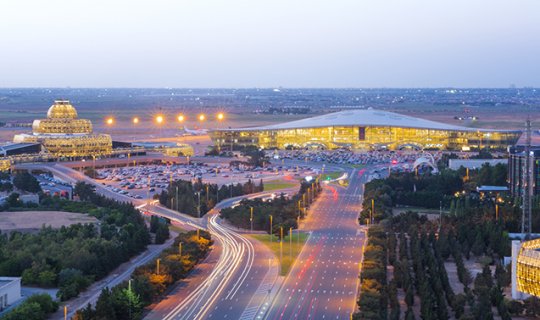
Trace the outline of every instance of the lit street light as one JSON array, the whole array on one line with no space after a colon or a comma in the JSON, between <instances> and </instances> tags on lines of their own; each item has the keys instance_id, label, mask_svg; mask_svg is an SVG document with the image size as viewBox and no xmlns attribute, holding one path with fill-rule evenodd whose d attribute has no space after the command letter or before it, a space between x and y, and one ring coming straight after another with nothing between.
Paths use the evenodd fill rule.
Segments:
<instances>
[{"instance_id":1,"label":"lit street light","mask_svg":"<svg viewBox=\"0 0 540 320\"><path fill-rule=\"evenodd\" d=\"M162 260L158 258L156 261L156 274L159 275L160 271L160 260Z\"/></svg>"},{"instance_id":2,"label":"lit street light","mask_svg":"<svg viewBox=\"0 0 540 320\"><path fill-rule=\"evenodd\" d=\"M138 124L140 120L139 119L138 117L134 117L132 120L133 124Z\"/></svg>"},{"instance_id":3,"label":"lit street light","mask_svg":"<svg viewBox=\"0 0 540 320\"><path fill-rule=\"evenodd\" d=\"M272 242L273 235L272 234L273 229L272 226L272 219L273 219L272 215L269 215L270 219L270 241Z\"/></svg>"},{"instance_id":4,"label":"lit street light","mask_svg":"<svg viewBox=\"0 0 540 320\"><path fill-rule=\"evenodd\" d=\"M221 121L224 120L224 116L225 117L223 113L218 113L216 117L217 119L217 120Z\"/></svg>"},{"instance_id":5,"label":"lit street light","mask_svg":"<svg viewBox=\"0 0 540 320\"><path fill-rule=\"evenodd\" d=\"M110 126L114 124L114 118L110 117L106 119L106 124Z\"/></svg>"},{"instance_id":6,"label":"lit street light","mask_svg":"<svg viewBox=\"0 0 540 320\"><path fill-rule=\"evenodd\" d=\"M165 120L163 115L157 115L155 119L156 123L159 124L159 125L163 123L164 121Z\"/></svg>"},{"instance_id":7,"label":"lit street light","mask_svg":"<svg viewBox=\"0 0 540 320\"><path fill-rule=\"evenodd\" d=\"M251 233L253 233L253 207L250 207L250 219L251 229Z\"/></svg>"},{"instance_id":8,"label":"lit street light","mask_svg":"<svg viewBox=\"0 0 540 320\"><path fill-rule=\"evenodd\" d=\"M180 122L183 122L185 120L185 116L181 114L180 115L179 114L177 118L178 122L182 123Z\"/></svg>"},{"instance_id":9,"label":"lit street light","mask_svg":"<svg viewBox=\"0 0 540 320\"><path fill-rule=\"evenodd\" d=\"M206 117L204 114L200 114L198 117L198 120L202 122L205 121Z\"/></svg>"}]
</instances>

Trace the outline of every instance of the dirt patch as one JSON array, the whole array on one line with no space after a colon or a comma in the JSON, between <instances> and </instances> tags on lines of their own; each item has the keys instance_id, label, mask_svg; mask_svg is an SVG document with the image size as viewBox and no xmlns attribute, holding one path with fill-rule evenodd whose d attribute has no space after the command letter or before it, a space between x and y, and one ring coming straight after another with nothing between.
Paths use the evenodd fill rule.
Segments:
<instances>
[{"instance_id":1,"label":"dirt patch","mask_svg":"<svg viewBox=\"0 0 540 320\"><path fill-rule=\"evenodd\" d=\"M19 231L24 232L37 232L44 226L50 226L53 228L59 228L62 226L67 226L80 223L84 224L89 223L97 223L98 219L85 214L68 212L52 211L25 211L23 212L0 212L0 230L3 232Z\"/></svg>"}]
</instances>

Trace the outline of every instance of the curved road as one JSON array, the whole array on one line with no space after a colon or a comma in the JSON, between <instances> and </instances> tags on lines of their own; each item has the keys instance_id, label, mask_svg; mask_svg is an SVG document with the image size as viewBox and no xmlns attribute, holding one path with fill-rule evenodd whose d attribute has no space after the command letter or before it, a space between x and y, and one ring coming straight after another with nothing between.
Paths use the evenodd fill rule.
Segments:
<instances>
[{"instance_id":1,"label":"curved road","mask_svg":"<svg viewBox=\"0 0 540 320\"><path fill-rule=\"evenodd\" d=\"M277 262L273 261L273 253L258 241L247 238L228 227L220 225L218 215L220 209L232 205L241 198L270 195L272 191L228 199L221 202L202 219L194 218L160 206L148 205L145 200L138 200L113 192L82 173L67 167L55 164L18 164L15 169L46 170L63 180L72 183L83 181L94 185L98 193L120 201L128 201L150 213L168 218L187 227L205 229L210 231L216 244L209 257L190 275L187 287L174 290L172 294L160 303L148 314L147 319L199 319L208 318L253 319L269 301L269 289L273 288L278 276ZM113 279L104 283L102 287L115 285L129 277L132 272L125 272L120 275L112 275ZM71 306L69 316L72 316L77 309L85 307L87 303L97 301L100 289L78 306ZM160 252L156 250L131 267L130 270L154 258Z\"/></svg>"}]
</instances>

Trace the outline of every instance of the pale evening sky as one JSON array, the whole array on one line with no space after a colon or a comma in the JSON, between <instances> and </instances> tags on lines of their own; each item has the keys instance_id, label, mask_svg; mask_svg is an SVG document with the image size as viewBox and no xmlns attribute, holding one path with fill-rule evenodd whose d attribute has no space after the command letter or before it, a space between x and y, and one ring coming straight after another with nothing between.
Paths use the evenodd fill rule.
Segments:
<instances>
[{"instance_id":1,"label":"pale evening sky","mask_svg":"<svg viewBox=\"0 0 540 320\"><path fill-rule=\"evenodd\" d=\"M285 0L220 0L132 1L0 0L0 87L328 87L507 87L511 84L540 87L540 0Z\"/></svg>"}]
</instances>

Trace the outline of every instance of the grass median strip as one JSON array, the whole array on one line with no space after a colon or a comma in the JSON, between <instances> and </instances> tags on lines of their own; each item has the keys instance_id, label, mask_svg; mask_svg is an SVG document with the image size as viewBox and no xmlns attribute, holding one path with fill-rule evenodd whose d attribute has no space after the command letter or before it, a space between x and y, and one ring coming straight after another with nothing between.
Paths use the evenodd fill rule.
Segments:
<instances>
[{"instance_id":1,"label":"grass median strip","mask_svg":"<svg viewBox=\"0 0 540 320\"><path fill-rule=\"evenodd\" d=\"M282 189L294 187L295 184L293 183L283 181L279 180L274 180L276 181L269 181L264 183L264 191L269 191Z\"/></svg>"},{"instance_id":2,"label":"grass median strip","mask_svg":"<svg viewBox=\"0 0 540 320\"><path fill-rule=\"evenodd\" d=\"M280 249L282 249L282 257L280 272L280 275L284 276L288 273L294 262L296 258L301 251L309 235L303 232L297 233L295 230L292 235L292 247L291 244L290 237L288 236L284 237L282 248L281 247L278 241L279 237L273 235L272 242L270 240L270 235L266 234L253 234L248 236L256 239L264 244L273 251L278 260L280 257Z\"/></svg>"}]
</instances>

